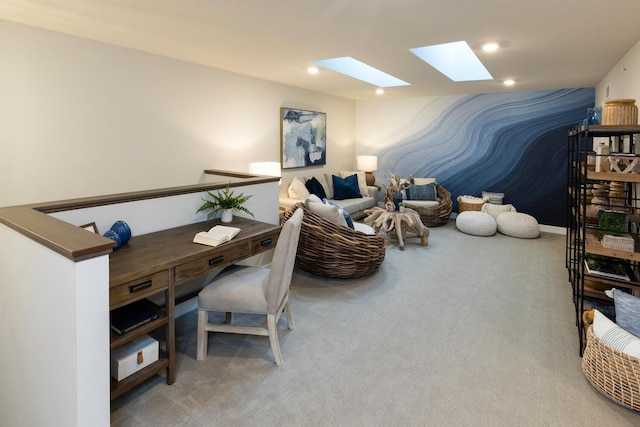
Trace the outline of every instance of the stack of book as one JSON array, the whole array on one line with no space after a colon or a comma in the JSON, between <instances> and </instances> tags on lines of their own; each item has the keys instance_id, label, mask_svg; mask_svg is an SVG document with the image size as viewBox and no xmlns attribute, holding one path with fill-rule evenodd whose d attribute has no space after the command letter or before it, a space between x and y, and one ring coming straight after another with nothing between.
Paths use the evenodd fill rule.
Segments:
<instances>
[{"instance_id":1,"label":"stack of book","mask_svg":"<svg viewBox=\"0 0 640 427\"><path fill-rule=\"evenodd\" d=\"M119 335L123 335L145 324L157 319L160 316L162 309L150 300L143 299L111 311L111 329Z\"/></svg>"}]
</instances>

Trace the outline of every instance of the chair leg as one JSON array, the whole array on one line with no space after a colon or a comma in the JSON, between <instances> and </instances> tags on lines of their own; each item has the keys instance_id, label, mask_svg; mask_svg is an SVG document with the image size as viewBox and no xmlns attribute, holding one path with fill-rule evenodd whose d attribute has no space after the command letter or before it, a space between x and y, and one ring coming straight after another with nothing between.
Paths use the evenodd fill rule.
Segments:
<instances>
[{"instance_id":1,"label":"chair leg","mask_svg":"<svg viewBox=\"0 0 640 427\"><path fill-rule=\"evenodd\" d=\"M295 329L295 325L291 309L291 305L289 300L288 298L285 307L285 311L286 313L288 326L290 330L294 330Z\"/></svg>"},{"instance_id":2,"label":"chair leg","mask_svg":"<svg viewBox=\"0 0 640 427\"><path fill-rule=\"evenodd\" d=\"M206 329L206 325L208 322L208 313L206 310L198 309L197 332L197 360L201 361L205 360L207 355L208 341L208 332Z\"/></svg>"},{"instance_id":3,"label":"chair leg","mask_svg":"<svg viewBox=\"0 0 640 427\"><path fill-rule=\"evenodd\" d=\"M268 333L272 351L274 356L275 361L278 366L280 366L283 364L283 360L280 348L279 341L278 332L277 327L276 316L267 314L267 319Z\"/></svg>"}]
</instances>

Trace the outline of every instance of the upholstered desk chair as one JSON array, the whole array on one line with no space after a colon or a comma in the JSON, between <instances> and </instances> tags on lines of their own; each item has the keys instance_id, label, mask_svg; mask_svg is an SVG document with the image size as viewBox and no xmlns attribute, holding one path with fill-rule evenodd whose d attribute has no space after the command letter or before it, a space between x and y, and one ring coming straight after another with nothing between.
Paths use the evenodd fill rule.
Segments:
<instances>
[{"instance_id":1,"label":"upholstered desk chair","mask_svg":"<svg viewBox=\"0 0 640 427\"><path fill-rule=\"evenodd\" d=\"M204 360L207 354L208 344L208 332L219 332L268 336L276 364L280 366L283 362L280 346L277 325L280 317L285 310L289 329L294 329L294 323L290 308L289 297L289 289L295 261L303 214L303 210L299 208L292 217L284 223L273 256L270 268L248 267L208 284L198 295L197 354L197 360ZM234 313L266 314L267 324L266 328L230 324ZM227 313L226 324L209 323L208 315L210 311Z\"/></svg>"}]
</instances>

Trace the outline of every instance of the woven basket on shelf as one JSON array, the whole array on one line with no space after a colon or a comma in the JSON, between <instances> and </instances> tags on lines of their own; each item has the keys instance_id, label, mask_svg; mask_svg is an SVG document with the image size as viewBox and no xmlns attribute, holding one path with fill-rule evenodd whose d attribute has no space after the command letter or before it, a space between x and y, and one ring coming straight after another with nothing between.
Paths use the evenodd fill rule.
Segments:
<instances>
[{"instance_id":1,"label":"woven basket on shelf","mask_svg":"<svg viewBox=\"0 0 640 427\"><path fill-rule=\"evenodd\" d=\"M586 330L586 342L582 362L582 369L588 381L599 391L612 400L628 408L640 411L640 361L636 358L615 350L600 341L594 334L589 318L589 311L584 311L583 316L584 330Z\"/></svg>"},{"instance_id":2,"label":"woven basket on shelf","mask_svg":"<svg viewBox=\"0 0 640 427\"><path fill-rule=\"evenodd\" d=\"M457 200L458 204L458 213L461 213L465 211L480 211L485 201L481 198L469 196L458 196Z\"/></svg>"},{"instance_id":3,"label":"woven basket on shelf","mask_svg":"<svg viewBox=\"0 0 640 427\"><path fill-rule=\"evenodd\" d=\"M344 226L338 225L316 214L305 207L304 203L297 203L284 212L282 222L283 223L291 217L297 208L302 208L304 212L296 257L296 266L315 275L336 278L355 278L368 275L378 270L385 257L385 246L384 239L377 234L370 235Z\"/></svg>"}]
</instances>

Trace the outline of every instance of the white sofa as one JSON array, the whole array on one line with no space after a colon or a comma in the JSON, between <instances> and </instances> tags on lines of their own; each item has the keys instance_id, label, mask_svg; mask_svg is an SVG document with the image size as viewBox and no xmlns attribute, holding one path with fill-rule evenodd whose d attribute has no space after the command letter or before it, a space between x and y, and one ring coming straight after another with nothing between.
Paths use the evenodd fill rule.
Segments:
<instances>
[{"instance_id":1,"label":"white sofa","mask_svg":"<svg viewBox=\"0 0 640 427\"><path fill-rule=\"evenodd\" d=\"M307 180L315 177L322 186L327 197L327 199L336 204L349 213L354 220L360 219L366 216L364 210L374 207L378 204L379 188L374 186L367 186L364 180L364 172L359 172L341 171L338 173L315 174L307 177L302 176L296 177L299 181L293 184L294 178L283 178L280 185L279 200L280 209L285 210L297 203L304 202L308 195L303 190L300 185L304 186ZM357 173L360 192L363 197L338 200L334 199L333 183L332 176L333 175L343 178Z\"/></svg>"}]
</instances>

